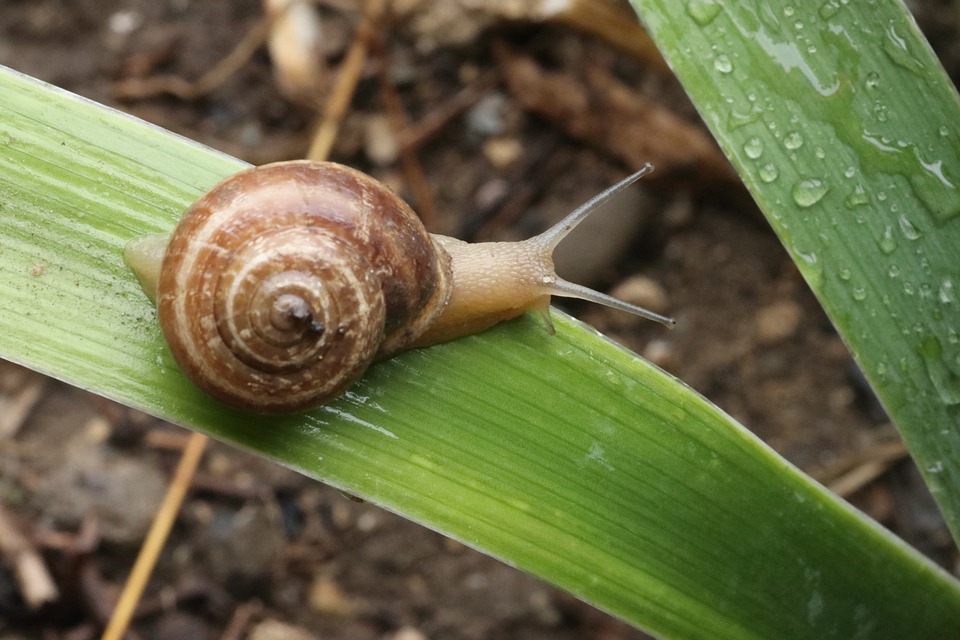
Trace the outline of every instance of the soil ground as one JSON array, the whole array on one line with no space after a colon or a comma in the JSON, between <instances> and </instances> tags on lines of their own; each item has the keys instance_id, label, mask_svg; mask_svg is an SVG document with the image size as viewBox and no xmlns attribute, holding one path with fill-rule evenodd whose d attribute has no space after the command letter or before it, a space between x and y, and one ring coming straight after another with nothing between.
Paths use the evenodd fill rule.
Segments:
<instances>
[{"instance_id":1,"label":"soil ground","mask_svg":"<svg viewBox=\"0 0 960 640\"><path fill-rule=\"evenodd\" d=\"M655 148L649 152L662 177L650 182L627 216L641 222L632 229L613 225L607 236L627 238L611 253L597 249L614 243L590 234L568 260L581 270L575 278L676 315L680 327L667 335L655 325L587 305L565 307L678 376L737 418L794 463L828 483L846 481L862 461L883 460L879 477L851 489L850 501L948 569L957 568L957 552L909 457L896 454L897 437L833 328L779 243L722 162L705 172L718 153L708 145L694 168ZM416 525L228 446L213 445L161 559L134 627L141 638L389 638L609 640L647 637L554 588ZM424 122L449 106L466 86L475 90L462 112L450 118L416 149L438 212L432 230L480 238L527 236L636 167L627 153L557 116L507 76L537 69L562 85L599 77L626 90L626 105L653 105L676 116L666 134L702 141L706 133L675 80L644 62L569 26L497 20L460 41L439 41L427 22L411 19L391 27L383 51L367 68L331 157L374 173L403 191L405 173L399 167L375 67L386 62L411 122ZM67 386L0 362L0 398L29 408L14 434L0 435L0 507L53 565L63 598L37 616L22 606L12 574L0 565L0 638L96 638L105 610L127 573L183 443L182 431ZM262 50L214 91L190 101L166 95L132 99L117 95L116 81L167 73L195 79L215 65L262 16L254 0L1 0L0 5L0 62L255 163L304 156L315 113L279 92L268 55ZM956 6L930 0L910 3L952 77L960 75ZM327 36L322 53L334 69L353 36L357 15L321 2ZM617 123L623 103L602 103L596 118Z\"/></svg>"}]
</instances>

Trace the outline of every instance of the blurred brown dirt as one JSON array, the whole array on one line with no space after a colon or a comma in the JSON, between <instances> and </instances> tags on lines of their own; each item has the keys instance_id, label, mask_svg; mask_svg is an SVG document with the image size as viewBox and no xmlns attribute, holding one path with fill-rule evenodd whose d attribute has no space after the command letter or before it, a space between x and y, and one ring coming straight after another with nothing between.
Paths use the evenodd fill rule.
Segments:
<instances>
[{"instance_id":1,"label":"blurred brown dirt","mask_svg":"<svg viewBox=\"0 0 960 640\"><path fill-rule=\"evenodd\" d=\"M415 149L438 213L434 230L478 239L528 236L648 159L659 166L625 214L601 225L570 248L566 266L578 279L677 317L675 332L604 309L582 305L565 307L687 382L733 415L798 466L849 492L852 502L947 568L956 567L957 553L916 471L840 340L788 257L726 165L677 83L655 63L642 61L567 25L493 18L458 41L437 40L422 16L392 25L366 69L332 157L368 171L405 192L404 172L395 160L403 148ZM134 627L140 638L391 638L607 640L647 637L554 588L429 531L243 452L213 444L159 564ZM12 526L49 564L59 595L38 611L28 609L9 565L0 561L0 638L94 638L130 566L183 442L182 431L0 361L0 524ZM258 164L304 155L315 118L311 108L293 103L280 93L263 49L211 93L188 101L167 95L120 100L115 82L165 73L195 79L215 65L261 17L260 3L186 0L1 0L0 62ZM956 7L931 1L912 4L952 76L960 72ZM357 19L349 0L320 2L326 34L322 54L334 70L349 45ZM376 71L384 63L413 128L393 137ZM660 137L638 154L622 137L652 132ZM624 134L639 116L650 129Z\"/></svg>"}]
</instances>

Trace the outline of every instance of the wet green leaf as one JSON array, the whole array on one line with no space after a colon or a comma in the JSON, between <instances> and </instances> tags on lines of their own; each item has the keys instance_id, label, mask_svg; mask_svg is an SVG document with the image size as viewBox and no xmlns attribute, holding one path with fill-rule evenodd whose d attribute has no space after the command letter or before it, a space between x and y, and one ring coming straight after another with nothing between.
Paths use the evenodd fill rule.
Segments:
<instances>
[{"instance_id":1,"label":"wet green leaf","mask_svg":"<svg viewBox=\"0 0 960 640\"><path fill-rule=\"evenodd\" d=\"M716 0L632 0L639 15L850 348L901 433L942 510L956 540L960 537L960 285L960 98L902 2L829 0L805 3L732 2Z\"/></svg>"}]
</instances>

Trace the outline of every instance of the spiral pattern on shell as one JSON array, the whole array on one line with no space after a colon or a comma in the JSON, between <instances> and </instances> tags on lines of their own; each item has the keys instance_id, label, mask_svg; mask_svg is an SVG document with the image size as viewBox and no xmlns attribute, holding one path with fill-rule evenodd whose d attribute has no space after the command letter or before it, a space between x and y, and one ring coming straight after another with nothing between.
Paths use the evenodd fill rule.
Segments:
<instances>
[{"instance_id":1,"label":"spiral pattern on shell","mask_svg":"<svg viewBox=\"0 0 960 640\"><path fill-rule=\"evenodd\" d=\"M173 233L162 264L157 296L159 322L176 361L188 376L211 395L237 407L264 412L296 411L336 396L357 379L372 361L388 356L414 341L449 300L449 257L438 249L414 213L397 195L370 177L342 165L302 161L270 164L231 176L205 195L187 211Z\"/></svg>"}]
</instances>

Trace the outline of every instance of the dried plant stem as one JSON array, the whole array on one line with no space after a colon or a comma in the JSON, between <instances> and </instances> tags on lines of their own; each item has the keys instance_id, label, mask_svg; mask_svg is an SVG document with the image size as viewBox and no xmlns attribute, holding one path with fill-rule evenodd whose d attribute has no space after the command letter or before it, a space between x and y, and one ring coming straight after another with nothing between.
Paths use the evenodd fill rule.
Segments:
<instances>
[{"instance_id":1,"label":"dried plant stem","mask_svg":"<svg viewBox=\"0 0 960 640\"><path fill-rule=\"evenodd\" d=\"M438 218L428 182L415 150L409 147L400 147L399 154L406 179L415 199L417 214L428 229L435 230ZM380 65L378 76L381 92L385 105L391 128L397 137L411 125L405 112L400 95L388 78L388 55L386 51L379 51L380 56L384 63Z\"/></svg>"},{"instance_id":2,"label":"dried plant stem","mask_svg":"<svg viewBox=\"0 0 960 640\"><path fill-rule=\"evenodd\" d=\"M671 73L658 49L634 15L619 2L612 0L569 0L558 2L552 0L541 2L543 15L553 21L565 24L600 38L642 61L655 71L664 74Z\"/></svg>"},{"instance_id":3,"label":"dried plant stem","mask_svg":"<svg viewBox=\"0 0 960 640\"><path fill-rule=\"evenodd\" d=\"M193 431L185 448L170 486L157 513L105 631L102 640L119 640L126 631L135 609L184 499L204 450L208 439L205 435Z\"/></svg>"},{"instance_id":4,"label":"dried plant stem","mask_svg":"<svg viewBox=\"0 0 960 640\"><path fill-rule=\"evenodd\" d=\"M432 109L417 121L409 123L398 135L398 143L401 153L408 151L415 151L436 135L448 124L478 102L485 94L502 81L502 75L498 69L490 72L460 90L446 102Z\"/></svg>"},{"instance_id":5,"label":"dried plant stem","mask_svg":"<svg viewBox=\"0 0 960 640\"><path fill-rule=\"evenodd\" d=\"M340 69L334 89L324 109L320 123L315 131L307 156L311 160L323 160L328 158L334 141L338 133L340 124L348 109L361 74L363 65L366 60L371 40L374 36L376 25L384 11L384 0L369 0L365 8L364 16Z\"/></svg>"},{"instance_id":6,"label":"dried plant stem","mask_svg":"<svg viewBox=\"0 0 960 640\"><path fill-rule=\"evenodd\" d=\"M227 56L222 59L199 78L193 81L174 75L161 75L144 78L132 78L115 83L113 87L114 94L120 98L142 98L165 94L169 94L184 100L195 100L220 86L244 66L260 46L265 42L276 17L261 19L244 37Z\"/></svg>"},{"instance_id":7,"label":"dried plant stem","mask_svg":"<svg viewBox=\"0 0 960 640\"><path fill-rule=\"evenodd\" d=\"M42 557L27 537L18 530L2 503L0 503L0 556L13 571L20 589L21 596L30 610L36 610L46 603L56 600L59 596L57 587L46 566Z\"/></svg>"}]
</instances>

